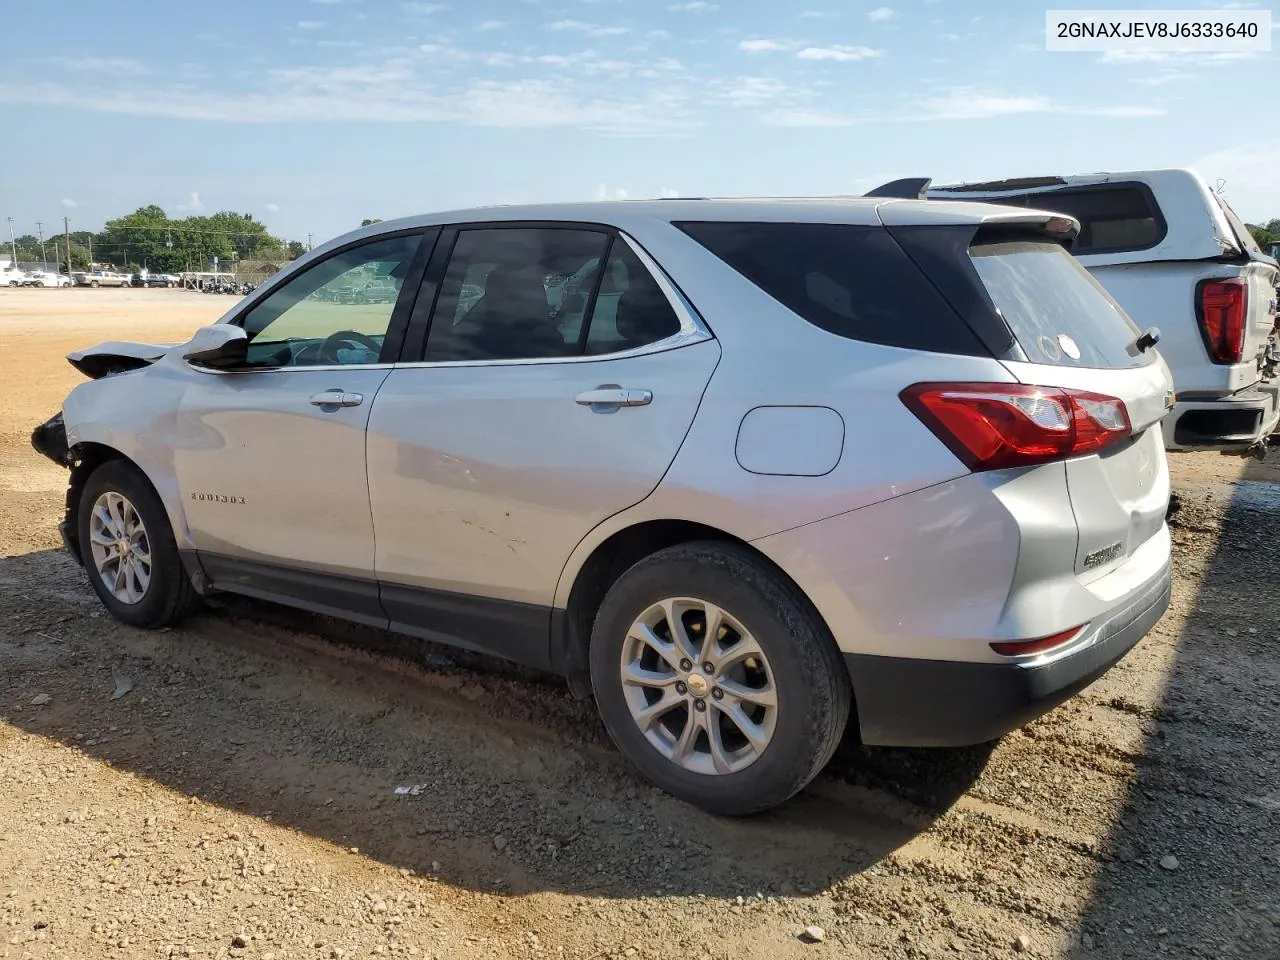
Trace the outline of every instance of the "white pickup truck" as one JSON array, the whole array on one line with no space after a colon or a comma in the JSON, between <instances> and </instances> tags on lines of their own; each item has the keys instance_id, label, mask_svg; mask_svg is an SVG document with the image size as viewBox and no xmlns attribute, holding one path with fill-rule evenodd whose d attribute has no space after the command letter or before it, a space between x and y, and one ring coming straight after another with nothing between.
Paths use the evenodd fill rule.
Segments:
<instances>
[{"instance_id":1,"label":"white pickup truck","mask_svg":"<svg viewBox=\"0 0 1280 960\"><path fill-rule=\"evenodd\" d=\"M1136 172L1034 177L929 188L928 198L980 200L1066 213L1082 224L1071 251L1125 309L1140 329L1159 328L1158 348L1173 372L1176 405L1164 424L1165 445L1172 450L1212 449L1263 454L1280 418L1280 353L1277 349L1277 261L1261 250L1227 202L1191 169L1168 169Z\"/></svg>"}]
</instances>

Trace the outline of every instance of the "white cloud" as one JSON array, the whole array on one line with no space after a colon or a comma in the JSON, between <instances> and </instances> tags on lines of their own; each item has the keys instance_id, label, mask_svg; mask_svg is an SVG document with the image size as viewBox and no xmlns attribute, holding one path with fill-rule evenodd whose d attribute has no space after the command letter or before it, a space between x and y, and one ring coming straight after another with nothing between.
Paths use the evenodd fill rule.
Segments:
<instances>
[{"instance_id":1,"label":"white cloud","mask_svg":"<svg viewBox=\"0 0 1280 960\"><path fill-rule=\"evenodd\" d=\"M279 205L273 202L270 202L265 205L265 209L270 213L278 213L280 209ZM316 2L340 2L340 0L316 0Z\"/></svg>"},{"instance_id":2,"label":"white cloud","mask_svg":"<svg viewBox=\"0 0 1280 960\"><path fill-rule=\"evenodd\" d=\"M471 59L472 54L464 50L443 44L422 44L418 46L419 51L434 59L457 61L465 61Z\"/></svg>"},{"instance_id":3,"label":"white cloud","mask_svg":"<svg viewBox=\"0 0 1280 960\"><path fill-rule=\"evenodd\" d=\"M570 31L579 32L591 37L602 37L623 35L629 32L629 28L618 26L601 26L571 19L562 19L549 24L550 29L558 31Z\"/></svg>"},{"instance_id":4,"label":"white cloud","mask_svg":"<svg viewBox=\"0 0 1280 960\"><path fill-rule=\"evenodd\" d=\"M914 105L914 109L905 118L912 120L954 120L987 119L1017 115L1042 113L1108 117L1148 117L1164 115L1165 111L1156 107L1116 105L1092 106L1055 103L1043 95L1005 96L985 93L971 88L957 88L942 96L923 99Z\"/></svg>"},{"instance_id":5,"label":"white cloud","mask_svg":"<svg viewBox=\"0 0 1280 960\"><path fill-rule=\"evenodd\" d=\"M1169 83L1200 80L1199 75L1185 72L1169 72L1141 78L1137 78L1132 82L1144 86L1162 86Z\"/></svg>"},{"instance_id":6,"label":"white cloud","mask_svg":"<svg viewBox=\"0 0 1280 960\"><path fill-rule=\"evenodd\" d=\"M740 41L737 46L739 50L752 53L788 51L796 49L800 44L792 40L762 38Z\"/></svg>"},{"instance_id":7,"label":"white cloud","mask_svg":"<svg viewBox=\"0 0 1280 960\"><path fill-rule=\"evenodd\" d=\"M47 58L49 62L65 70L76 72L89 72L119 77L140 76L149 73L149 69L139 61L125 58L107 57L68 57L58 56Z\"/></svg>"},{"instance_id":8,"label":"white cloud","mask_svg":"<svg viewBox=\"0 0 1280 960\"><path fill-rule=\"evenodd\" d=\"M665 71L679 71L684 69L683 65L679 60L669 57L662 57L653 64L654 69Z\"/></svg>"},{"instance_id":9,"label":"white cloud","mask_svg":"<svg viewBox=\"0 0 1280 960\"><path fill-rule=\"evenodd\" d=\"M189 194L185 203L175 204L177 210L185 212L199 213L205 210L204 205L197 191L192 191Z\"/></svg>"},{"instance_id":10,"label":"white cloud","mask_svg":"<svg viewBox=\"0 0 1280 960\"><path fill-rule=\"evenodd\" d=\"M1190 160L1188 165L1197 170L1212 184L1220 179L1226 181L1222 193L1239 215L1248 222L1264 222L1277 216L1275 187L1276 170L1280 168L1280 138L1267 140L1248 140Z\"/></svg>"},{"instance_id":11,"label":"white cloud","mask_svg":"<svg viewBox=\"0 0 1280 960\"><path fill-rule=\"evenodd\" d=\"M597 200L603 201L612 200L624 200L628 198L628 191L620 187L612 188L605 184L601 184L597 187L595 196Z\"/></svg>"},{"instance_id":12,"label":"white cloud","mask_svg":"<svg viewBox=\"0 0 1280 960\"><path fill-rule=\"evenodd\" d=\"M62 198L61 201L62 206L68 209L73 209L77 207L78 203L74 199L66 198Z\"/></svg>"},{"instance_id":13,"label":"white cloud","mask_svg":"<svg viewBox=\"0 0 1280 960\"><path fill-rule=\"evenodd\" d=\"M884 22L896 18L897 14L894 9L886 6L882 6L871 10L867 15L868 19L874 22Z\"/></svg>"},{"instance_id":14,"label":"white cloud","mask_svg":"<svg viewBox=\"0 0 1280 960\"><path fill-rule=\"evenodd\" d=\"M768 125L784 127L844 127L859 122L855 117L803 108L785 108L766 112L761 119Z\"/></svg>"},{"instance_id":15,"label":"white cloud","mask_svg":"<svg viewBox=\"0 0 1280 960\"><path fill-rule=\"evenodd\" d=\"M1250 51L1242 52L1216 52L1212 53L1194 52L1175 52L1132 50L1106 51L1098 58L1098 62L1106 64L1129 63L1163 63L1176 62L1180 64L1196 64L1205 65L1229 63L1257 58L1258 53Z\"/></svg>"},{"instance_id":16,"label":"white cloud","mask_svg":"<svg viewBox=\"0 0 1280 960\"><path fill-rule=\"evenodd\" d=\"M478 29L483 31L487 31L503 29L506 25L505 21L497 20L485 20L479 24Z\"/></svg>"},{"instance_id":17,"label":"white cloud","mask_svg":"<svg viewBox=\"0 0 1280 960\"><path fill-rule=\"evenodd\" d=\"M756 107L774 103L792 94L792 90L786 83L773 77L761 76L748 76L716 81L711 85L711 98L738 107Z\"/></svg>"},{"instance_id":18,"label":"white cloud","mask_svg":"<svg viewBox=\"0 0 1280 960\"><path fill-rule=\"evenodd\" d=\"M662 40L671 38L671 34L667 31L663 29L655 29L647 32L645 36L650 39Z\"/></svg>"},{"instance_id":19,"label":"white cloud","mask_svg":"<svg viewBox=\"0 0 1280 960\"><path fill-rule=\"evenodd\" d=\"M402 8L408 12L428 15L444 11L450 9L449 3L435 2L420 2L420 0L407 0L402 3Z\"/></svg>"},{"instance_id":20,"label":"white cloud","mask_svg":"<svg viewBox=\"0 0 1280 960\"><path fill-rule=\"evenodd\" d=\"M296 22L299 29L308 31L321 29L327 26L327 22L318 20L305 20Z\"/></svg>"},{"instance_id":21,"label":"white cloud","mask_svg":"<svg viewBox=\"0 0 1280 960\"><path fill-rule=\"evenodd\" d=\"M681 196L681 192L677 188L661 187L659 193L659 197L666 199L676 198Z\"/></svg>"},{"instance_id":22,"label":"white cloud","mask_svg":"<svg viewBox=\"0 0 1280 960\"><path fill-rule=\"evenodd\" d=\"M807 47L799 51L797 57L803 60L820 61L824 60L846 62L875 58L883 55L884 51L858 46L834 45L826 47Z\"/></svg>"},{"instance_id":23,"label":"white cloud","mask_svg":"<svg viewBox=\"0 0 1280 960\"><path fill-rule=\"evenodd\" d=\"M673 4L668 9L672 11L697 13L704 12L712 12L719 9L719 5L714 3L706 2L706 0L689 0L689 2L685 2Z\"/></svg>"}]
</instances>

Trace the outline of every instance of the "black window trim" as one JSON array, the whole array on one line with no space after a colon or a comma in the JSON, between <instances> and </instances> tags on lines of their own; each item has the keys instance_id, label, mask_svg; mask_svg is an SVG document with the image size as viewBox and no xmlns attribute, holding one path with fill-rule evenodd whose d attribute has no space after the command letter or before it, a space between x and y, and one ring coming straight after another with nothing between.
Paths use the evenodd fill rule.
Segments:
<instances>
[{"instance_id":1,"label":"black window trim","mask_svg":"<svg viewBox=\"0 0 1280 960\"><path fill-rule=\"evenodd\" d=\"M416 299L396 367L413 368L515 366L541 364L597 363L667 351L714 338L713 333L685 295L653 256L633 237L615 225L592 221L554 220L481 220L444 224L422 279L423 293ZM425 359L427 339L430 331L430 319L440 295L442 283L459 234L463 231L486 229L560 229L604 233L610 238L605 255L612 252L612 244L620 240L629 247L662 291L680 323L680 330L671 336L633 349L606 354L583 354L557 357L429 361ZM601 269L584 318L584 330L589 327L603 273Z\"/></svg>"},{"instance_id":2,"label":"black window trim","mask_svg":"<svg viewBox=\"0 0 1280 960\"><path fill-rule=\"evenodd\" d=\"M376 243L403 237L418 237L419 242L410 261L410 265L391 315L378 362L366 364L321 364L301 366L256 366L219 370L191 367L201 372L216 373L257 373L367 369L392 366L401 352L415 302L422 284L423 273L441 234L441 228L436 225L426 225L359 237L333 248L311 262L291 271L281 271L266 288L255 292L226 323L233 326L243 327L249 313L288 284L335 257L354 249Z\"/></svg>"},{"instance_id":3,"label":"black window trim","mask_svg":"<svg viewBox=\"0 0 1280 960\"><path fill-rule=\"evenodd\" d=\"M1126 245L1103 247L1091 247L1086 250L1072 250L1074 256L1082 257L1146 251L1159 246L1168 237L1168 224L1153 192L1147 184L1140 181L1108 181L1088 184L1075 184L1055 189L1028 189L1003 195L990 194L954 198L975 202L986 202L1007 206L1014 205L1004 202L1016 198L1023 200L1021 206L1026 209L1044 209L1053 212L1052 208L1036 202L1053 196L1131 190L1142 195L1152 213L1158 228L1157 238L1153 242L1143 245ZM1069 215L1079 220L1073 213Z\"/></svg>"}]
</instances>

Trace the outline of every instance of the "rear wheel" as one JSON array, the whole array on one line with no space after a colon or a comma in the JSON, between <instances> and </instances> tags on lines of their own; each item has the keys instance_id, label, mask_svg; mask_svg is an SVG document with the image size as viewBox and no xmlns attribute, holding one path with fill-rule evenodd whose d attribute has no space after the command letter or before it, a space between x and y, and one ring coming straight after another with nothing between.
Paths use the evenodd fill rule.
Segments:
<instances>
[{"instance_id":1,"label":"rear wheel","mask_svg":"<svg viewBox=\"0 0 1280 960\"><path fill-rule=\"evenodd\" d=\"M100 285L99 281L95 280L91 280L89 284L90 288L98 288Z\"/></svg>"},{"instance_id":2,"label":"rear wheel","mask_svg":"<svg viewBox=\"0 0 1280 960\"><path fill-rule=\"evenodd\" d=\"M193 610L199 599L182 564L163 504L142 473L126 461L112 460L93 471L81 494L78 517L78 533L82 559L93 588L113 617L135 628L159 628L176 622Z\"/></svg>"},{"instance_id":3,"label":"rear wheel","mask_svg":"<svg viewBox=\"0 0 1280 960\"><path fill-rule=\"evenodd\" d=\"M611 588L598 614L593 631L590 661L593 689L604 723L617 746L651 782L677 797L715 814L751 814L780 804L805 786L825 765L838 745L850 711L851 691L847 674L827 629L802 595L774 568L744 548L725 543L705 542L682 545L658 552L634 565Z\"/></svg>"}]
</instances>

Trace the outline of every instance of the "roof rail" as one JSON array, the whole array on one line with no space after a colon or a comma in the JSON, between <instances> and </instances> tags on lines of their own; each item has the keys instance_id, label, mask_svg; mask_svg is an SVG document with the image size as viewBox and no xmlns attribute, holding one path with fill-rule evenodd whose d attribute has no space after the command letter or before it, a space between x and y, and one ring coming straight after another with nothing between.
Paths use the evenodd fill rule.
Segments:
<instances>
[{"instance_id":1,"label":"roof rail","mask_svg":"<svg viewBox=\"0 0 1280 960\"><path fill-rule=\"evenodd\" d=\"M929 178L903 178L881 185L863 195L867 197L876 197L910 199L926 199L926 192L933 179Z\"/></svg>"}]
</instances>

